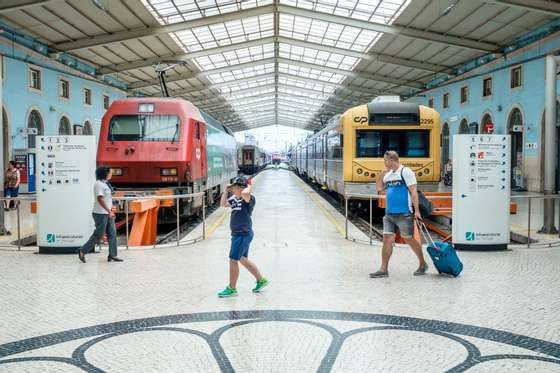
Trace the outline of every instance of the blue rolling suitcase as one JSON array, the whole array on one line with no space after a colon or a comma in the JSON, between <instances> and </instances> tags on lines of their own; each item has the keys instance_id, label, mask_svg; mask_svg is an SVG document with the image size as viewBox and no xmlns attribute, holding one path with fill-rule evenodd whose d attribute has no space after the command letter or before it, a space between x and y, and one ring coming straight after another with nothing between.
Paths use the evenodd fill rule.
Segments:
<instances>
[{"instance_id":1,"label":"blue rolling suitcase","mask_svg":"<svg viewBox=\"0 0 560 373\"><path fill-rule=\"evenodd\" d=\"M463 271L463 265L459 258L455 249L452 244L439 241L433 241L425 224L421 222L418 222L419 228L428 244L427 250L436 268L440 274L444 273L456 277Z\"/></svg>"}]
</instances>

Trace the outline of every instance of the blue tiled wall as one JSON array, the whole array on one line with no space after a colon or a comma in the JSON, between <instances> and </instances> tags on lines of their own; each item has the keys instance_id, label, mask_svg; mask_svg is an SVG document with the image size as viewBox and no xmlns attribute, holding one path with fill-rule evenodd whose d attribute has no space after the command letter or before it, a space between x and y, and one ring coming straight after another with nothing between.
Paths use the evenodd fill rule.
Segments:
<instances>
[{"instance_id":1,"label":"blue tiled wall","mask_svg":"<svg viewBox=\"0 0 560 373\"><path fill-rule=\"evenodd\" d=\"M452 136L459 133L459 126L462 120L466 119L467 123L476 122L480 131L480 124L485 113L490 113L495 127L495 133L501 134L508 133L508 119L511 112L516 107L520 109L523 117L523 174L524 186L532 191L540 191L542 174L541 165L541 151L542 147L541 124L544 109L545 89L545 55L557 51L560 47L560 36L556 34L495 61L456 78L441 86L420 93L408 100L427 106L430 98L434 98L434 108L441 113L441 124L448 123L450 131L450 153L452 157ZM522 87L510 89L510 72L511 68L519 65L523 66ZM492 77L493 83L493 94L489 97L482 97L482 82L485 77ZM460 91L463 86L469 86L469 98L466 104L460 104ZM444 93L449 93L449 108L443 109L443 97ZM560 85L557 80L557 86L560 93Z\"/></svg>"},{"instance_id":2,"label":"blue tiled wall","mask_svg":"<svg viewBox=\"0 0 560 373\"><path fill-rule=\"evenodd\" d=\"M72 126L76 124L83 126L87 119L92 124L94 135L98 134L101 119L105 111L103 104L103 95L108 95L111 102L116 99L126 97L125 92L97 81L94 77L75 71L68 67L47 57L23 47L8 43L0 39L0 52L3 56L4 66L3 95L3 105L7 113L11 136L11 149L21 149L27 147L27 135L21 129L26 128L29 112L33 109L37 109L41 114L43 121L45 135L57 135L58 131L60 118L64 115L68 117ZM40 68L42 81L42 92L37 92L29 88L29 67ZM59 78L64 78L70 82L70 99L59 98ZM92 92L92 106L84 105L84 90L87 86Z\"/></svg>"}]
</instances>

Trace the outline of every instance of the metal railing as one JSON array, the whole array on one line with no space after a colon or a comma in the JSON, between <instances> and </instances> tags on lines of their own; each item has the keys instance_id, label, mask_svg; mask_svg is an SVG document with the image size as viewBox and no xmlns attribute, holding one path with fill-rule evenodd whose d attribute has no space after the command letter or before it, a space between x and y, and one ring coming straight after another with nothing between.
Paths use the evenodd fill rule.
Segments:
<instances>
[{"instance_id":1,"label":"metal railing","mask_svg":"<svg viewBox=\"0 0 560 373\"><path fill-rule=\"evenodd\" d=\"M520 201L527 200L527 215L526 244L519 244L511 243L507 246L514 248L526 247L528 248L535 247L547 247L560 246L560 239L541 241L535 241L533 233L531 232L532 226L532 207L534 204L534 200L540 200L553 199L555 202L560 200L560 194L555 195L511 195L511 201ZM373 235L373 201L377 200L385 199L386 195L371 195L355 193L348 193L344 195L345 233L345 238L354 242L360 242L361 240L349 236L349 217L348 219L349 211L348 205L350 200L359 200L366 201L369 205L368 237L370 245L380 240L374 240ZM450 199L454 198L451 196L426 196L427 200ZM436 211L446 211L451 212L451 209L437 208ZM558 207L558 216L560 216L560 205ZM520 213L519 203L518 205L517 214ZM510 223L510 232L512 232L511 221Z\"/></svg>"},{"instance_id":2,"label":"metal railing","mask_svg":"<svg viewBox=\"0 0 560 373\"><path fill-rule=\"evenodd\" d=\"M205 192L199 192L190 194L172 195L128 196L116 197L112 198L114 202L123 202L124 207L126 249L130 248L129 242L130 234L130 204L132 201L145 200L156 200L165 201L174 200L176 211L176 237L175 241L167 244L160 244L154 243L153 248L185 245L194 243L206 239L206 209ZM185 199L193 199L196 198L202 198L202 232L200 236L188 239L181 238L181 201ZM36 201L36 196L21 196L12 198L4 197L0 197L0 207L4 209L4 201L9 204L9 201L14 201L16 208L16 215L17 245L10 243L0 242L0 247L5 248L17 249L20 252L22 248L21 215L22 202L26 201L31 202ZM6 214L2 211L4 226L6 226L6 221L12 219L6 219ZM12 236L11 231L9 235L6 234L0 237ZM137 246L145 249L148 246Z\"/></svg>"},{"instance_id":3,"label":"metal railing","mask_svg":"<svg viewBox=\"0 0 560 373\"><path fill-rule=\"evenodd\" d=\"M30 201L34 201L36 200L35 196L19 196L17 197L0 197L0 208L4 211L4 204L9 206L11 202L14 202L16 209L16 219L17 241L17 245L10 244L8 245L0 243L0 247L13 248L17 246L18 251L21 251L22 244L21 229L21 202ZM0 229L4 228L6 232L0 232L4 234L0 237L11 236L11 231L5 228L6 222L6 214L2 210L2 217L0 223L4 224L4 227L0 226Z\"/></svg>"},{"instance_id":4,"label":"metal railing","mask_svg":"<svg viewBox=\"0 0 560 373\"><path fill-rule=\"evenodd\" d=\"M191 244L206 239L206 204L204 200L205 196L205 192L200 192L188 194L174 195L158 196L160 195L140 196L132 196L114 197L113 201L124 201L125 219L126 245L127 250L130 246L129 243L130 227L129 229L130 205L131 201L144 200L158 200L162 201L175 200L176 214L176 238L175 245L178 246L182 244ZM180 230L181 226L180 221L180 205L182 199L193 199L199 197L203 197L202 208L202 235L185 241L180 238ZM160 247L171 246L168 244L161 244ZM157 243L154 243L153 248L158 247Z\"/></svg>"}]
</instances>

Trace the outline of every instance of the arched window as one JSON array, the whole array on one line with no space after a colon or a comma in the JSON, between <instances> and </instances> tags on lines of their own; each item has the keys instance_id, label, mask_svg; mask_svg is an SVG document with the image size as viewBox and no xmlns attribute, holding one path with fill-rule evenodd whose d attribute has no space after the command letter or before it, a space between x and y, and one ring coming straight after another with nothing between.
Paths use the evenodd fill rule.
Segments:
<instances>
[{"instance_id":1,"label":"arched window","mask_svg":"<svg viewBox=\"0 0 560 373\"><path fill-rule=\"evenodd\" d=\"M90 121L85 121L84 126L83 135L93 135L93 129Z\"/></svg>"},{"instance_id":2,"label":"arched window","mask_svg":"<svg viewBox=\"0 0 560 373\"><path fill-rule=\"evenodd\" d=\"M462 119L460 123L459 130L459 134L468 134L469 132L469 127L468 123L466 119Z\"/></svg>"},{"instance_id":3,"label":"arched window","mask_svg":"<svg viewBox=\"0 0 560 373\"><path fill-rule=\"evenodd\" d=\"M72 132L70 122L68 118L64 116L62 117L61 118L59 124L59 132L58 130L59 135L71 135Z\"/></svg>"},{"instance_id":4,"label":"arched window","mask_svg":"<svg viewBox=\"0 0 560 373\"><path fill-rule=\"evenodd\" d=\"M36 110L32 110L29 115L27 125L28 129L36 129L37 133L35 134L28 133L28 148L35 148L36 144L36 135L44 135L44 130L43 121L40 113Z\"/></svg>"},{"instance_id":5,"label":"arched window","mask_svg":"<svg viewBox=\"0 0 560 373\"><path fill-rule=\"evenodd\" d=\"M450 135L449 126L447 122L443 124L442 133L442 156L441 160L442 162L442 166L443 168L443 164L449 159Z\"/></svg>"},{"instance_id":6,"label":"arched window","mask_svg":"<svg viewBox=\"0 0 560 373\"><path fill-rule=\"evenodd\" d=\"M481 123L480 129L480 133L486 134L490 134L494 133L495 130L491 115L487 113L483 116Z\"/></svg>"},{"instance_id":7,"label":"arched window","mask_svg":"<svg viewBox=\"0 0 560 373\"><path fill-rule=\"evenodd\" d=\"M508 120L508 132L511 136L511 186L513 190L524 190L523 150L523 117L519 108L514 108L510 113Z\"/></svg>"}]
</instances>

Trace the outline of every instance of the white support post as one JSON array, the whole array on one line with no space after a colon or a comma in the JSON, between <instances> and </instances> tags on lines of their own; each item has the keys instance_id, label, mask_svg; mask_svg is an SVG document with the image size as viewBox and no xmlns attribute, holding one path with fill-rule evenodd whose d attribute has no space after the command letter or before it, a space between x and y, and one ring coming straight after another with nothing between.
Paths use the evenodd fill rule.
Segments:
<instances>
[{"instance_id":1,"label":"white support post","mask_svg":"<svg viewBox=\"0 0 560 373\"><path fill-rule=\"evenodd\" d=\"M555 187L555 178L557 159L555 148L556 140L557 136L556 131L556 123L557 103L556 98L557 94L556 83L556 73L559 57L548 55L546 58L545 83L545 125L544 146L544 195L556 194ZM539 233L554 234L559 232L555 226L555 199L544 199L543 220L543 225Z\"/></svg>"},{"instance_id":2,"label":"white support post","mask_svg":"<svg viewBox=\"0 0 560 373\"><path fill-rule=\"evenodd\" d=\"M3 121L3 113L0 112L0 141L2 141L2 145L0 148L0 164L1 168L0 177L0 185L4 186L4 151L3 147L4 143L4 125L7 125ZM4 213L4 208L3 203L0 203L0 235L4 235L7 234L7 230L5 226ZM3 84L1 71L0 74L0 111L1 111L3 99L2 96L3 92L2 91ZM4 197L4 189L2 186L2 191L0 191L0 196ZM3 56L0 55L0 64L2 63ZM4 66L0 66L1 70Z\"/></svg>"}]
</instances>

